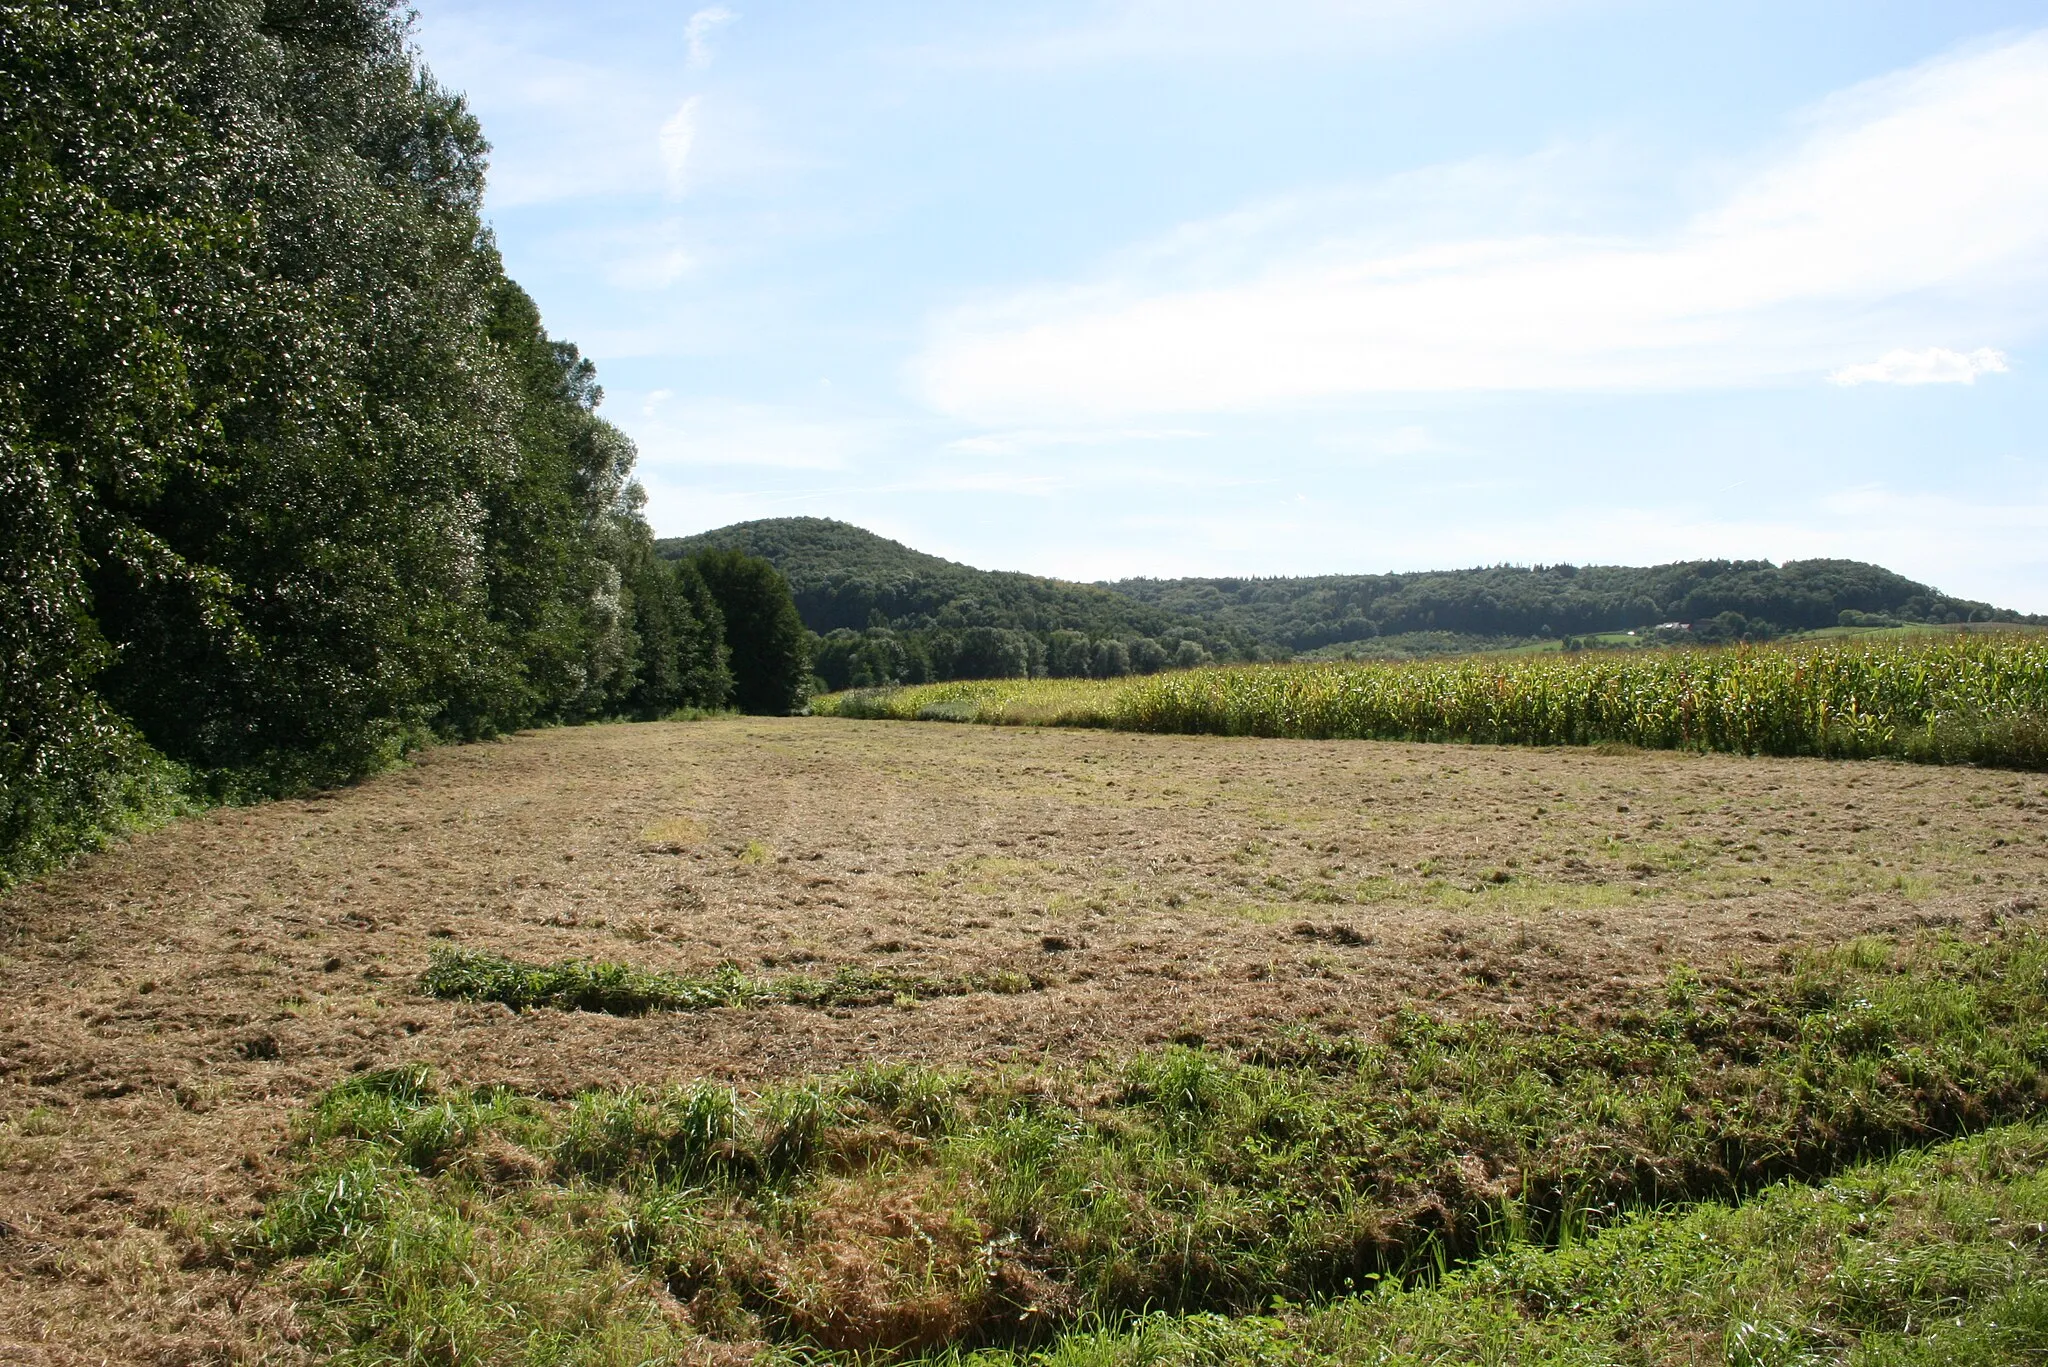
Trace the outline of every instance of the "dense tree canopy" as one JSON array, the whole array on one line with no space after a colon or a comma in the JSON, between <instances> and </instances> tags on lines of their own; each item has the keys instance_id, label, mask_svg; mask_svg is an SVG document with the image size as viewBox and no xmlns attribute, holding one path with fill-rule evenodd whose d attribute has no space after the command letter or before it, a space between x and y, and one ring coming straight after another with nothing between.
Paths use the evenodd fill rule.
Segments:
<instances>
[{"instance_id":1,"label":"dense tree canopy","mask_svg":"<svg viewBox=\"0 0 2048 1367\"><path fill-rule=\"evenodd\" d=\"M1076 629L1094 638L1169 634L1185 628L1200 632L1205 629L1097 586L1071 583L1020 573L982 570L928 555L842 522L817 518L785 518L741 523L691 537L658 542L663 554L678 556L713 547L736 549L771 560L789 580L804 622L816 633L883 626L897 629L996 627L1039 633Z\"/></svg>"},{"instance_id":2,"label":"dense tree canopy","mask_svg":"<svg viewBox=\"0 0 2048 1367\"><path fill-rule=\"evenodd\" d=\"M9 342L0 387L0 875L36 866L179 786L254 792L352 777L429 735L475 736L530 723L725 701L725 665L704 585L653 555L625 438L595 413L600 397L589 362L545 332L534 303L506 277L479 215L487 146L461 98L438 86L408 48L404 21L385 0L26 0L0 5L0 319Z\"/></svg>"},{"instance_id":3,"label":"dense tree canopy","mask_svg":"<svg viewBox=\"0 0 2048 1367\"><path fill-rule=\"evenodd\" d=\"M733 701L743 712L785 715L802 707L808 695L810 675L809 636L797 612L787 580L770 561L735 550L705 550L680 562L681 572L702 581L715 603L731 663Z\"/></svg>"}]
</instances>

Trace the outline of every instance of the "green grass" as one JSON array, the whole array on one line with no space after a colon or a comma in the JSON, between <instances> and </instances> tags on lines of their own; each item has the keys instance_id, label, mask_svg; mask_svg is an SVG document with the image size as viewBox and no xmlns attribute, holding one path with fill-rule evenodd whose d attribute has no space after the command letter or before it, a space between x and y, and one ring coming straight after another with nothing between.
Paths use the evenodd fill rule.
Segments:
<instances>
[{"instance_id":1,"label":"green grass","mask_svg":"<svg viewBox=\"0 0 2048 1367\"><path fill-rule=\"evenodd\" d=\"M159 754L127 726L112 717L95 716L65 745L19 746L0 735L0 892L129 836L212 805L191 772Z\"/></svg>"},{"instance_id":2,"label":"green grass","mask_svg":"<svg viewBox=\"0 0 2048 1367\"><path fill-rule=\"evenodd\" d=\"M1113 727L1125 730L1324 739L1363 738L1567 745L1613 742L1655 748L1983 763L2030 768L2048 767L2048 636L1953 634L1759 648L1501 655L1409 663L1223 667L1128 679L966 681L835 695L813 701L813 711L835 716Z\"/></svg>"},{"instance_id":3,"label":"green grass","mask_svg":"<svg viewBox=\"0 0 2048 1367\"><path fill-rule=\"evenodd\" d=\"M885 1005L905 999L920 1000L982 992L1009 994L1032 990L1036 984L1027 975L1007 971L941 977L846 967L825 978L797 973L770 978L749 975L730 963L704 975L644 971L616 962L573 960L546 965L526 963L482 951L436 950L420 980L421 989L433 997L499 1002L518 1010L552 1008L624 1015L783 1004L818 1007Z\"/></svg>"},{"instance_id":4,"label":"green grass","mask_svg":"<svg viewBox=\"0 0 2048 1367\"><path fill-rule=\"evenodd\" d=\"M585 1094L566 1104L490 1090L439 1089L423 1070L370 1075L336 1088L305 1121L298 1181L239 1242L306 1301L318 1341L347 1362L635 1363L708 1340L848 1352L909 1352L1040 1341L1092 1320L1116 1331L1067 1343L1073 1361L1146 1361L1148 1335L1268 1333L1252 1321L1128 1321L1141 1313L1255 1315L1280 1298L1300 1303L1428 1278L1434 1270L1527 1247L1575 1246L1628 1211L1748 1196L1784 1179L1816 1180L1869 1157L2034 1114L2048 1098L2048 940L2016 929L1989 941L1863 942L1794 959L1773 973L1675 971L1663 993L1607 1021L1394 1018L1373 1037L1284 1036L1244 1056L1181 1047L1064 1073L978 1075L882 1067L745 1094L715 1083ZM1366 1326L1387 1295L1354 1303Z\"/></svg>"},{"instance_id":5,"label":"green grass","mask_svg":"<svg viewBox=\"0 0 2048 1367\"><path fill-rule=\"evenodd\" d=\"M1276 1307L1279 1313L1239 1318L1154 1315L1115 1328L1070 1334L1040 1353L974 1353L975 1367L1150 1367L1154 1364L1344 1364L1533 1363L1603 1367L1619 1363L1724 1363L1739 1367L1841 1363L1861 1367L2000 1367L2048 1360L2048 1126L2021 1124L1850 1170L1823 1185L1781 1184L1738 1208L1722 1204L1634 1214L1593 1237L1553 1247L1517 1243L1420 1286L1382 1285L1317 1308Z\"/></svg>"}]
</instances>

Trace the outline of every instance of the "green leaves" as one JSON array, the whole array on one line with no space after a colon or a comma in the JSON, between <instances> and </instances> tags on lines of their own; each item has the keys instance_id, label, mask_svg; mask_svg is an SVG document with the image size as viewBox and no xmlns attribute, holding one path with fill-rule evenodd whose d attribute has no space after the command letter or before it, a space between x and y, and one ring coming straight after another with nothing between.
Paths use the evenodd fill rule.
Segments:
<instances>
[{"instance_id":1,"label":"green leaves","mask_svg":"<svg viewBox=\"0 0 2048 1367\"><path fill-rule=\"evenodd\" d=\"M809 638L796 608L788 582L769 560L732 550L706 550L686 561L702 579L719 608L731 661L734 703L745 712L777 715L795 712L809 697Z\"/></svg>"},{"instance_id":2,"label":"green leaves","mask_svg":"<svg viewBox=\"0 0 2048 1367\"><path fill-rule=\"evenodd\" d=\"M163 806L182 765L196 793L242 798L353 779L434 736L475 737L536 722L724 703L722 660L687 587L648 576L652 539L638 513L631 442L593 412L601 396L589 361L545 332L533 302L508 279L478 215L487 147L474 117L415 61L403 16L384 0L300 0L195 6L164 0L33 0L0 8L0 319L11 348L0 386L0 586L0 878L36 870Z\"/></svg>"}]
</instances>

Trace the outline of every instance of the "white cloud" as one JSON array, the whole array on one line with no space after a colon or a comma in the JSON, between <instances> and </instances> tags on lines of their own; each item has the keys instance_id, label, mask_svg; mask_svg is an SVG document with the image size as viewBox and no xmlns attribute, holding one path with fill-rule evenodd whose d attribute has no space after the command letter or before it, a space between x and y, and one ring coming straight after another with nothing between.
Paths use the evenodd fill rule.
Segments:
<instances>
[{"instance_id":1,"label":"white cloud","mask_svg":"<svg viewBox=\"0 0 2048 1367\"><path fill-rule=\"evenodd\" d=\"M637 250L629 250L603 263L603 275L608 282L623 289L660 291L668 289L694 270L698 263L696 256L675 237L676 224L662 224L645 237L645 244Z\"/></svg>"},{"instance_id":2,"label":"white cloud","mask_svg":"<svg viewBox=\"0 0 2048 1367\"><path fill-rule=\"evenodd\" d=\"M1146 429L1018 430L984 433L948 442L948 450L970 455L1001 456L1048 448L1082 446L1109 446L1133 443L1200 439L1208 434L1196 429Z\"/></svg>"},{"instance_id":3,"label":"white cloud","mask_svg":"<svg viewBox=\"0 0 2048 1367\"><path fill-rule=\"evenodd\" d=\"M659 115L666 98L642 82L590 61L556 55L552 35L523 26L454 15L424 25L437 77L463 91L491 133L494 145L489 182L489 200L494 208L562 200L644 184L655 169L643 139L620 135L623 129L643 128Z\"/></svg>"},{"instance_id":4,"label":"white cloud","mask_svg":"<svg viewBox=\"0 0 2048 1367\"><path fill-rule=\"evenodd\" d=\"M1142 414L1250 410L1376 392L1710 388L1812 380L1916 335L1968 333L2009 341L2048 319L2048 34L1946 57L1840 94L1803 117L1795 144L1743 179L1723 201L1665 235L1573 233L1445 236L1405 248L1359 238L1275 253L1222 279L1159 282L1130 253L1125 272L1083 286L1031 291L941 319L913 369L914 383L938 410L989 424L1083 422Z\"/></svg>"},{"instance_id":5,"label":"white cloud","mask_svg":"<svg viewBox=\"0 0 2048 1367\"><path fill-rule=\"evenodd\" d=\"M693 12L686 24L685 33L688 46L688 64L693 69L702 69L710 64L712 57L709 40L712 34L733 22L739 16L722 6L713 6Z\"/></svg>"},{"instance_id":6,"label":"white cloud","mask_svg":"<svg viewBox=\"0 0 2048 1367\"><path fill-rule=\"evenodd\" d=\"M658 390L646 395L635 418L620 420L639 448L641 468L659 471L663 467L769 467L782 469L837 470L875 444L872 432L858 423L792 416L788 411L766 405L710 400L676 400L670 391Z\"/></svg>"},{"instance_id":7,"label":"white cloud","mask_svg":"<svg viewBox=\"0 0 2048 1367\"><path fill-rule=\"evenodd\" d=\"M1853 386L1871 383L1910 385L1958 383L1972 385L1980 374L2007 373L2008 363L2003 352L1983 347L1967 353L1936 347L1918 351L1898 349L1887 352L1875 362L1848 366L1833 373L1829 378L1836 385Z\"/></svg>"},{"instance_id":8,"label":"white cloud","mask_svg":"<svg viewBox=\"0 0 2048 1367\"><path fill-rule=\"evenodd\" d=\"M683 192L685 172L697 135L697 116L702 96L691 96L682 103L661 127L658 140L661 159L666 172L670 194L679 195Z\"/></svg>"}]
</instances>

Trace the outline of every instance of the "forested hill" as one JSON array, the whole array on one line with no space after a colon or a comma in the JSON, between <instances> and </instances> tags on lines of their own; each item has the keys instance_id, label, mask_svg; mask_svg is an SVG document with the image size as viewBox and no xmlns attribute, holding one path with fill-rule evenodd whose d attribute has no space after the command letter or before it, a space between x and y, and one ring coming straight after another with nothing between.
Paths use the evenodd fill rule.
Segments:
<instances>
[{"instance_id":1,"label":"forested hill","mask_svg":"<svg viewBox=\"0 0 2048 1367\"><path fill-rule=\"evenodd\" d=\"M1273 658L1356 642L1423 651L1475 640L1560 638L1686 622L1697 639L1756 639L1843 623L2031 620L1981 602L1955 598L1879 566L1846 560L1682 562L1651 567L1511 566L1397 574L1267 578L1134 579L1096 586L980 569L932 556L842 522L813 517L752 521L656 545L669 557L712 546L741 549L773 561L790 579L805 623L826 638L817 669L834 686L1022 670L1060 674L1120 673L1190 658ZM962 649L962 632L1027 636L999 661Z\"/></svg>"},{"instance_id":2,"label":"forested hill","mask_svg":"<svg viewBox=\"0 0 2048 1367\"><path fill-rule=\"evenodd\" d=\"M1186 625L1179 614L1103 588L1014 572L982 570L918 551L855 526L831 519L799 517L744 522L691 537L657 541L657 551L672 558L709 548L742 550L771 560L789 579L805 624L818 633L888 624L897 628L993 626L1039 631L1073 629L1100 636L1127 634L1156 635Z\"/></svg>"},{"instance_id":3,"label":"forested hill","mask_svg":"<svg viewBox=\"0 0 2048 1367\"><path fill-rule=\"evenodd\" d=\"M1686 561L1644 568L1613 566L1509 566L1401 574L1261 578L1130 579L1107 586L1130 599L1296 651L1421 631L1535 638L1635 629L1674 620L1716 630L1708 634L1767 636L1870 618L1923 623L2033 619L1983 603L1953 597L1876 565L1847 560L1759 561Z\"/></svg>"}]
</instances>

